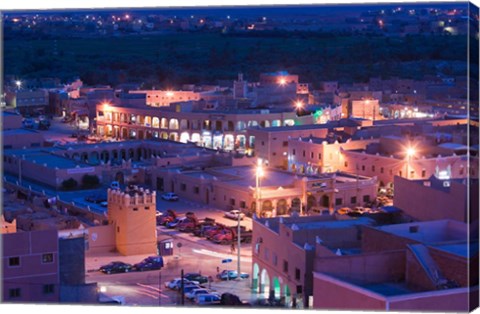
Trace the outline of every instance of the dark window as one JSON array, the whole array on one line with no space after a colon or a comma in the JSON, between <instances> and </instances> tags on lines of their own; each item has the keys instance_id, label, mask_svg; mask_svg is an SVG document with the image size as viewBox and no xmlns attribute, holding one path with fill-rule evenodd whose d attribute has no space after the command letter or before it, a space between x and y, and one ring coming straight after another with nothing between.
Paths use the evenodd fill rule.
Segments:
<instances>
[{"instance_id":1,"label":"dark window","mask_svg":"<svg viewBox=\"0 0 480 314\"><path fill-rule=\"evenodd\" d=\"M239 206L240 204L240 208L246 208L246 202L244 201L240 201Z\"/></svg>"},{"instance_id":2,"label":"dark window","mask_svg":"<svg viewBox=\"0 0 480 314\"><path fill-rule=\"evenodd\" d=\"M149 210L150 208L151 207L147 206L143 208L146 210Z\"/></svg>"},{"instance_id":3,"label":"dark window","mask_svg":"<svg viewBox=\"0 0 480 314\"><path fill-rule=\"evenodd\" d=\"M348 162L346 160L344 163L345 168L346 167L348 167Z\"/></svg>"},{"instance_id":4,"label":"dark window","mask_svg":"<svg viewBox=\"0 0 480 314\"><path fill-rule=\"evenodd\" d=\"M19 266L20 264L20 257L13 257L9 258L9 266Z\"/></svg>"},{"instance_id":5,"label":"dark window","mask_svg":"<svg viewBox=\"0 0 480 314\"><path fill-rule=\"evenodd\" d=\"M356 204L357 200L356 197L351 197L351 204Z\"/></svg>"},{"instance_id":6,"label":"dark window","mask_svg":"<svg viewBox=\"0 0 480 314\"><path fill-rule=\"evenodd\" d=\"M372 172L375 172L375 167L376 166L372 165Z\"/></svg>"},{"instance_id":7,"label":"dark window","mask_svg":"<svg viewBox=\"0 0 480 314\"><path fill-rule=\"evenodd\" d=\"M13 289L9 289L9 297L12 298L19 298L21 295L21 289L19 288L15 288Z\"/></svg>"},{"instance_id":8,"label":"dark window","mask_svg":"<svg viewBox=\"0 0 480 314\"><path fill-rule=\"evenodd\" d=\"M365 165L362 165L362 171L365 171Z\"/></svg>"},{"instance_id":9,"label":"dark window","mask_svg":"<svg viewBox=\"0 0 480 314\"><path fill-rule=\"evenodd\" d=\"M321 153L318 154L318 159L320 160L322 157Z\"/></svg>"},{"instance_id":10,"label":"dark window","mask_svg":"<svg viewBox=\"0 0 480 314\"><path fill-rule=\"evenodd\" d=\"M53 263L53 253L46 253L48 254L43 254L42 257L42 263Z\"/></svg>"},{"instance_id":11,"label":"dark window","mask_svg":"<svg viewBox=\"0 0 480 314\"><path fill-rule=\"evenodd\" d=\"M230 199L230 205L235 206L235 199Z\"/></svg>"},{"instance_id":12,"label":"dark window","mask_svg":"<svg viewBox=\"0 0 480 314\"><path fill-rule=\"evenodd\" d=\"M182 183L180 186L181 191L186 191L186 184Z\"/></svg>"},{"instance_id":13,"label":"dark window","mask_svg":"<svg viewBox=\"0 0 480 314\"><path fill-rule=\"evenodd\" d=\"M341 205L343 200L342 198L336 198L335 203L335 205Z\"/></svg>"},{"instance_id":14,"label":"dark window","mask_svg":"<svg viewBox=\"0 0 480 314\"><path fill-rule=\"evenodd\" d=\"M283 270L284 272L288 272L288 261L284 260L283 261Z\"/></svg>"},{"instance_id":15,"label":"dark window","mask_svg":"<svg viewBox=\"0 0 480 314\"><path fill-rule=\"evenodd\" d=\"M54 284L45 284L47 285L43 285L43 293L46 294L50 294L54 293Z\"/></svg>"},{"instance_id":16,"label":"dark window","mask_svg":"<svg viewBox=\"0 0 480 314\"><path fill-rule=\"evenodd\" d=\"M303 157L307 156L306 155L305 149L303 152Z\"/></svg>"},{"instance_id":17,"label":"dark window","mask_svg":"<svg viewBox=\"0 0 480 314\"><path fill-rule=\"evenodd\" d=\"M283 147L287 147L288 145L288 141L283 141L282 145Z\"/></svg>"},{"instance_id":18,"label":"dark window","mask_svg":"<svg viewBox=\"0 0 480 314\"><path fill-rule=\"evenodd\" d=\"M314 156L314 153L312 151L311 153L311 157L313 160Z\"/></svg>"},{"instance_id":19,"label":"dark window","mask_svg":"<svg viewBox=\"0 0 480 314\"><path fill-rule=\"evenodd\" d=\"M293 149L292 154L295 155L296 153L295 149Z\"/></svg>"},{"instance_id":20,"label":"dark window","mask_svg":"<svg viewBox=\"0 0 480 314\"><path fill-rule=\"evenodd\" d=\"M133 211L138 211L138 208L133 208Z\"/></svg>"},{"instance_id":21,"label":"dark window","mask_svg":"<svg viewBox=\"0 0 480 314\"><path fill-rule=\"evenodd\" d=\"M370 196L368 195L364 195L363 198L363 202L369 202L370 200Z\"/></svg>"},{"instance_id":22,"label":"dark window","mask_svg":"<svg viewBox=\"0 0 480 314\"><path fill-rule=\"evenodd\" d=\"M194 192L195 194L199 194L199 187L197 186L195 187L194 188Z\"/></svg>"},{"instance_id":23,"label":"dark window","mask_svg":"<svg viewBox=\"0 0 480 314\"><path fill-rule=\"evenodd\" d=\"M295 278L298 282L299 281L301 277L301 273L299 268L295 268Z\"/></svg>"},{"instance_id":24,"label":"dark window","mask_svg":"<svg viewBox=\"0 0 480 314\"><path fill-rule=\"evenodd\" d=\"M422 177L423 179L426 175L426 170L422 170ZM463 174L463 167L462 169L462 173L460 174Z\"/></svg>"},{"instance_id":25,"label":"dark window","mask_svg":"<svg viewBox=\"0 0 480 314\"><path fill-rule=\"evenodd\" d=\"M263 147L265 144L265 142L263 141L261 143Z\"/></svg>"},{"instance_id":26,"label":"dark window","mask_svg":"<svg viewBox=\"0 0 480 314\"><path fill-rule=\"evenodd\" d=\"M384 173L384 169L382 166L380 169L380 173L384 174L382 173Z\"/></svg>"}]
</instances>

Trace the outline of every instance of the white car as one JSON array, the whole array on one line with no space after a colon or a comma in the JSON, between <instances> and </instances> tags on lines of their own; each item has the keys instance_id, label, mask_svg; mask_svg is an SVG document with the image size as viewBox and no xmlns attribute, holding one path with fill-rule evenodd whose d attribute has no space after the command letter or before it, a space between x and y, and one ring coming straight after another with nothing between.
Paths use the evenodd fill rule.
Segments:
<instances>
[{"instance_id":1,"label":"white car","mask_svg":"<svg viewBox=\"0 0 480 314\"><path fill-rule=\"evenodd\" d=\"M195 299L196 295L201 294L208 294L210 293L209 290L202 288L198 289L195 289L185 294L185 297L190 300L191 300Z\"/></svg>"},{"instance_id":2,"label":"white car","mask_svg":"<svg viewBox=\"0 0 480 314\"><path fill-rule=\"evenodd\" d=\"M225 213L225 217L232 219L238 220L239 216L240 217L240 221L241 219L242 221L245 216L245 214L238 210L230 210L230 211Z\"/></svg>"},{"instance_id":3,"label":"white car","mask_svg":"<svg viewBox=\"0 0 480 314\"><path fill-rule=\"evenodd\" d=\"M177 290L180 289L181 283L181 278L176 278L169 281L164 284L166 288ZM199 284L199 283L195 281L191 281L184 279L184 286L190 285L193 284Z\"/></svg>"},{"instance_id":4,"label":"white car","mask_svg":"<svg viewBox=\"0 0 480 314\"><path fill-rule=\"evenodd\" d=\"M164 194L160 197L163 199L169 201L178 201L179 199L178 195L172 192L170 192L165 194Z\"/></svg>"}]
</instances>

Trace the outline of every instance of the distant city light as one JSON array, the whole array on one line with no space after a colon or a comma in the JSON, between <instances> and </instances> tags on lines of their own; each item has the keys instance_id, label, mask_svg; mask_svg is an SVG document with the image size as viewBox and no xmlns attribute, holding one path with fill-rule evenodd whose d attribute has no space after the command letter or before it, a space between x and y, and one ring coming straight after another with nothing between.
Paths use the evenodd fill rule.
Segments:
<instances>
[{"instance_id":1,"label":"distant city light","mask_svg":"<svg viewBox=\"0 0 480 314\"><path fill-rule=\"evenodd\" d=\"M20 89L22 85L22 82L20 80L16 80L18 81L15 81L15 83L18 89Z\"/></svg>"},{"instance_id":2,"label":"distant city light","mask_svg":"<svg viewBox=\"0 0 480 314\"><path fill-rule=\"evenodd\" d=\"M231 18L229 14L227 17L227 19L230 19Z\"/></svg>"},{"instance_id":3,"label":"distant city light","mask_svg":"<svg viewBox=\"0 0 480 314\"><path fill-rule=\"evenodd\" d=\"M286 79L282 77L282 78L279 79L278 83L281 85L285 85L286 83Z\"/></svg>"},{"instance_id":4,"label":"distant city light","mask_svg":"<svg viewBox=\"0 0 480 314\"><path fill-rule=\"evenodd\" d=\"M126 14L125 17L125 19L129 19L130 17L130 15Z\"/></svg>"},{"instance_id":5,"label":"distant city light","mask_svg":"<svg viewBox=\"0 0 480 314\"><path fill-rule=\"evenodd\" d=\"M167 97L173 97L174 93L171 91L167 91L166 94Z\"/></svg>"}]
</instances>

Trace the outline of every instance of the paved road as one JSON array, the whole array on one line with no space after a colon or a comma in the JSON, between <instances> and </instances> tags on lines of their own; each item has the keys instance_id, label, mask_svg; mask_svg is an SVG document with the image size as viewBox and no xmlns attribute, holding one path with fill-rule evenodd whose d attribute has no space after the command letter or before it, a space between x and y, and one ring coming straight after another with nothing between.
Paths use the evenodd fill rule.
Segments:
<instances>
[{"instance_id":1,"label":"paved road","mask_svg":"<svg viewBox=\"0 0 480 314\"><path fill-rule=\"evenodd\" d=\"M158 232L167 232L174 237L175 255L165 257L166 266L160 271L137 272L121 274L106 275L97 271L99 267L112 261L118 260L133 264L142 260L147 255L123 256L113 253L104 253L100 255L86 257L87 282L97 282L99 286L106 290L105 295L114 296L120 295L124 297L127 305L160 305L164 306L180 304L179 294L175 291L165 288L164 284L174 278L180 277L182 268L186 272L200 272L202 275L216 277L218 267L220 271L226 269L237 270L237 254L231 254L229 246L218 245L204 239L198 238L188 234L167 230L163 227L158 227ZM245 280L222 281L216 280L209 285L211 289L220 293L228 292L237 294L243 300L253 302L258 296L250 291L250 278ZM243 244L241 248L241 272L251 273L251 244ZM231 263L221 263L225 259L232 259ZM181 248L177 247L178 242L182 244Z\"/></svg>"}]
</instances>

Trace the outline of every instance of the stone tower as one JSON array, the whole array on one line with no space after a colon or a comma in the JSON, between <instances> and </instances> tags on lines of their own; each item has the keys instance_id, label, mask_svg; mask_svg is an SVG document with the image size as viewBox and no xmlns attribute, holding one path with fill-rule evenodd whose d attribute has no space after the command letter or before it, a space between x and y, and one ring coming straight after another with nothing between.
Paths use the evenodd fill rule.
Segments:
<instances>
[{"instance_id":1,"label":"stone tower","mask_svg":"<svg viewBox=\"0 0 480 314\"><path fill-rule=\"evenodd\" d=\"M126 255L151 254L157 255L156 220L156 191L151 192L147 189L145 190L135 186L132 188L128 188L124 191L108 189L108 222L114 226L116 248L121 254Z\"/></svg>"}]
</instances>

